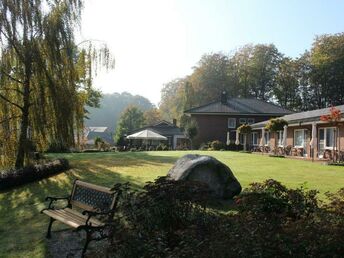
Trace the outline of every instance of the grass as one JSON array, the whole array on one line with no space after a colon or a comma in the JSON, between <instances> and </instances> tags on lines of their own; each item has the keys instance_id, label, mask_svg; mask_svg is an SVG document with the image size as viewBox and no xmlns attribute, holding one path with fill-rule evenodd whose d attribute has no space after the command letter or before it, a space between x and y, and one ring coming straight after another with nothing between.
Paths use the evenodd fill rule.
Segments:
<instances>
[{"instance_id":1,"label":"grass","mask_svg":"<svg viewBox=\"0 0 344 258\"><path fill-rule=\"evenodd\" d=\"M95 153L73 154L60 154L48 155L52 158L59 157L66 157L71 161L72 169L67 172L44 180L19 187L0 194L0 257L47 257L44 235L47 228L48 218L38 212L45 207L44 200L45 196L64 196L70 191L72 183L75 178L102 185L111 186L115 183L130 181L134 187L141 188L145 182L154 180L156 177L165 175L179 157L190 152L175 151L177 152L151 152L129 153ZM210 155L215 157L229 166L244 188L254 181L262 181L269 178L273 178L292 188L304 186L310 189L318 189L322 195L327 191L333 192L344 186L344 171L343 167L329 166L300 160L282 159L276 159L265 156L233 152L192 152ZM62 228L61 224L55 222L53 229Z\"/></svg>"}]
</instances>

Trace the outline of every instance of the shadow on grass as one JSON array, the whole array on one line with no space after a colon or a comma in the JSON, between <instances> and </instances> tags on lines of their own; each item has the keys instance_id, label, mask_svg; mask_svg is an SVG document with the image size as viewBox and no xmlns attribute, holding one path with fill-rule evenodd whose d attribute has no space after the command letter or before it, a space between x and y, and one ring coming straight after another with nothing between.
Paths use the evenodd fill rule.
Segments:
<instances>
[{"instance_id":1,"label":"shadow on grass","mask_svg":"<svg viewBox=\"0 0 344 258\"><path fill-rule=\"evenodd\" d=\"M47 204L43 203L46 196L66 196L70 194L73 182L77 178L84 181L105 186L110 187L117 183L123 183L129 181L133 188L140 189L144 183L140 179L133 176L124 175L117 171L119 167L132 167L140 169L140 167L152 165L157 166L162 163L173 164L178 157L157 156L141 152L141 153L122 153L114 155L112 153L98 154L69 154L63 155L71 160L72 169L68 171L52 177L33 183L21 186L15 189L0 193L0 238L2 241L0 248L0 256L5 255L20 257L45 257L47 254L46 248L45 235L48 224L48 217L39 213ZM53 230L61 228L60 222L53 225Z\"/></svg>"}]
</instances>

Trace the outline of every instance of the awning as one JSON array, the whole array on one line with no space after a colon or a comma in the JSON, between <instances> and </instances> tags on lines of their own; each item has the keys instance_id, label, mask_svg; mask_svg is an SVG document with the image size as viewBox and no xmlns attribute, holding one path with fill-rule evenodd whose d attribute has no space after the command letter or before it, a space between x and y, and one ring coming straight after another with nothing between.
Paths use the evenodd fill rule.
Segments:
<instances>
[{"instance_id":1,"label":"awning","mask_svg":"<svg viewBox=\"0 0 344 258\"><path fill-rule=\"evenodd\" d=\"M125 138L129 139L133 139L148 140L167 140L167 137L161 135L157 133L150 130L144 130L130 135Z\"/></svg>"}]
</instances>

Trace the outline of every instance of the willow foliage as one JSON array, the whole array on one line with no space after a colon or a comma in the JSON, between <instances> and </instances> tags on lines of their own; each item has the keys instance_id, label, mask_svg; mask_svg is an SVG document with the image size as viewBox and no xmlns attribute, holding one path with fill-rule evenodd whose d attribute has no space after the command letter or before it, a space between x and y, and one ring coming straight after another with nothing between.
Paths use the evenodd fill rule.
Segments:
<instances>
[{"instance_id":1,"label":"willow foliage","mask_svg":"<svg viewBox=\"0 0 344 258\"><path fill-rule=\"evenodd\" d=\"M92 88L92 76L100 64L110 68L113 64L107 47L97 48L87 41L79 45L75 43L74 33L80 22L83 1L77 0L0 0L0 152L1 156L0 165L22 167L28 159L28 153L36 149L43 150L51 146L62 149L73 146L77 143L80 133L83 129L83 119L85 115L85 105L94 106L98 104L100 93Z\"/></svg>"}]
</instances>

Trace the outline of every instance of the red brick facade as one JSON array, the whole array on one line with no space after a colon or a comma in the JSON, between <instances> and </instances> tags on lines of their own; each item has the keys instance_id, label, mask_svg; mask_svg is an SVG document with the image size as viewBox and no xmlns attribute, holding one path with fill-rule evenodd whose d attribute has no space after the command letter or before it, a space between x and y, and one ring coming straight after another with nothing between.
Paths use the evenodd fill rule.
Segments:
<instances>
[{"instance_id":1,"label":"red brick facade","mask_svg":"<svg viewBox=\"0 0 344 258\"><path fill-rule=\"evenodd\" d=\"M205 143L211 141L218 140L226 144L227 136L227 132L230 131L230 139L233 144L236 138L235 129L240 126L239 119L242 118L253 118L255 123L267 120L271 118L277 116L269 116L265 115L260 116L254 115L221 115L199 114L191 114L191 117L197 122L198 128L198 133L194 140L194 146L197 147L201 145L199 144ZM234 128L228 128L228 118L236 118L236 127Z\"/></svg>"}]
</instances>

